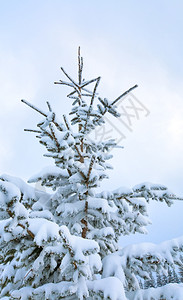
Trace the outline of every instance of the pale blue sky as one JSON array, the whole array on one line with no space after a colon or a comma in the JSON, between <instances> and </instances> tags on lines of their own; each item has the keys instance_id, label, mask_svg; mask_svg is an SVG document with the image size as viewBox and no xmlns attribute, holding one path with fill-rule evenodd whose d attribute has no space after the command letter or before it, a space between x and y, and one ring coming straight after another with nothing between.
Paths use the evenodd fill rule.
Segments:
<instances>
[{"instance_id":1,"label":"pale blue sky","mask_svg":"<svg viewBox=\"0 0 183 300\"><path fill-rule=\"evenodd\" d=\"M86 78L102 75L101 94L106 97L114 98L134 84L139 84L139 88L133 93L150 111L150 115L142 118L133 125L133 132L126 133L126 138L123 142L125 148L119 152L114 152L115 157L113 161L115 169L111 173L111 181L104 183L104 187L116 188L121 185L131 186L144 181L148 181L165 184L177 193L183 195L182 178L183 160L182 162L183 142L183 90L182 86L183 72L183 22L182 18L183 8L183 1L118 1L97 0L89 1L53 1L0 1L0 100L1 104L0 117L0 137L1 141L0 154L0 173L6 173L26 179L51 162L42 157L44 150L33 135L23 132L24 127L34 127L39 117L21 103L20 99L24 98L41 107L45 107L44 101L49 100L59 110L61 115L69 110L69 100L65 101L66 89L53 85L54 81L61 78L60 66L65 67L74 77L77 73L76 68L77 48L80 44L84 58ZM153 225L149 227L150 236L133 238L128 241L148 240L159 242L182 234L182 221L183 203L176 203L172 208L166 209L164 205L151 205L150 209Z\"/></svg>"}]
</instances>

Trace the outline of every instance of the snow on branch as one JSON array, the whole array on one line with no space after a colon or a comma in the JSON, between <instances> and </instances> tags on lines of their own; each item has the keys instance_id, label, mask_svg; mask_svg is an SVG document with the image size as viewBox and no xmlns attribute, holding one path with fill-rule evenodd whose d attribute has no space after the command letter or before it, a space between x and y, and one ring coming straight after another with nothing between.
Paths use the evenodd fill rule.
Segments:
<instances>
[{"instance_id":1,"label":"snow on branch","mask_svg":"<svg viewBox=\"0 0 183 300\"><path fill-rule=\"evenodd\" d=\"M122 281L127 290L139 290L139 281L138 283L137 276L148 280L150 271L162 272L167 275L168 266L180 265L180 258L179 253L183 251L183 235L182 237L167 241L162 243L158 245L150 243L146 243L134 244L127 246L123 248L117 252L106 256L103 260L103 277L106 278L110 276L114 275Z\"/></svg>"}]
</instances>

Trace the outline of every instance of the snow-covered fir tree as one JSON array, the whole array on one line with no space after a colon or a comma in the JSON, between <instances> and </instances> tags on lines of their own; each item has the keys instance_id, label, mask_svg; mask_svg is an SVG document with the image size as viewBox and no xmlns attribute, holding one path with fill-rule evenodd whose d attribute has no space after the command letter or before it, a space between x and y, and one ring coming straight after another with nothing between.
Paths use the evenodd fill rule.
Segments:
<instances>
[{"instance_id":1,"label":"snow-covered fir tree","mask_svg":"<svg viewBox=\"0 0 183 300\"><path fill-rule=\"evenodd\" d=\"M165 276L165 274L161 274L161 278L162 286L169 284L168 283L168 272Z\"/></svg>"},{"instance_id":2,"label":"snow-covered fir tree","mask_svg":"<svg viewBox=\"0 0 183 300\"><path fill-rule=\"evenodd\" d=\"M139 281L139 285L140 289L144 289L142 288L144 287L142 281L140 279Z\"/></svg>"},{"instance_id":3,"label":"snow-covered fir tree","mask_svg":"<svg viewBox=\"0 0 183 300\"><path fill-rule=\"evenodd\" d=\"M159 287L163 286L163 278L162 277L163 275L159 273L157 273L156 276L156 281L157 287Z\"/></svg>"},{"instance_id":4,"label":"snow-covered fir tree","mask_svg":"<svg viewBox=\"0 0 183 300\"><path fill-rule=\"evenodd\" d=\"M168 267L168 278L167 279L168 283L180 283L180 281L176 272L174 268Z\"/></svg>"},{"instance_id":5,"label":"snow-covered fir tree","mask_svg":"<svg viewBox=\"0 0 183 300\"><path fill-rule=\"evenodd\" d=\"M178 266L179 272L180 281L183 283L183 257L181 254L180 256L180 265Z\"/></svg>"},{"instance_id":6,"label":"snow-covered fir tree","mask_svg":"<svg viewBox=\"0 0 183 300\"><path fill-rule=\"evenodd\" d=\"M168 270L168 276L167 276L164 274L157 273L156 276L156 281L157 287L160 287L169 283L179 283L181 282L179 277L175 269L170 267L169 265Z\"/></svg>"},{"instance_id":7,"label":"snow-covered fir tree","mask_svg":"<svg viewBox=\"0 0 183 300\"><path fill-rule=\"evenodd\" d=\"M148 279L151 272L163 272L167 274L168 265L180 263L178 253L183 250L183 238L176 239L159 245L148 243L133 245L120 249L118 245L119 236L124 235L147 232L146 227L150 222L147 211L147 205L150 200L163 201L169 206L178 198L163 185L147 183L143 183L131 188L122 187L113 191L99 191L100 182L108 176L107 171L112 168L108 161L112 156L111 149L117 147L115 140L97 142L88 136L96 127L105 123L105 115L110 114L115 118L120 117L116 104L122 98L137 86L131 88L112 101L98 95L97 90L100 81L100 77L89 80L83 80L83 62L79 48L78 57L78 80L72 79L62 67L61 69L67 80L61 80L55 83L65 85L71 89L68 96L72 104L69 118L64 113L60 120L48 101L47 110L43 111L25 100L23 102L41 115L42 119L37 125L38 129L28 130L35 133L40 143L45 146L46 150L45 156L53 158L55 165L47 168L30 178L29 183L40 182L44 186L52 189L51 193L37 190L22 180L8 175L1 175L0 183L0 299L7 299L110 299L114 300L135 299L143 299L143 293L141 298L134 298L141 291L138 278Z\"/></svg>"},{"instance_id":8,"label":"snow-covered fir tree","mask_svg":"<svg viewBox=\"0 0 183 300\"><path fill-rule=\"evenodd\" d=\"M173 283L174 281L173 271L172 268L168 267L168 275L167 282L169 283Z\"/></svg>"},{"instance_id":9,"label":"snow-covered fir tree","mask_svg":"<svg viewBox=\"0 0 183 300\"><path fill-rule=\"evenodd\" d=\"M179 277L175 269L173 268L172 272L173 270L173 283L180 283L181 282Z\"/></svg>"}]
</instances>

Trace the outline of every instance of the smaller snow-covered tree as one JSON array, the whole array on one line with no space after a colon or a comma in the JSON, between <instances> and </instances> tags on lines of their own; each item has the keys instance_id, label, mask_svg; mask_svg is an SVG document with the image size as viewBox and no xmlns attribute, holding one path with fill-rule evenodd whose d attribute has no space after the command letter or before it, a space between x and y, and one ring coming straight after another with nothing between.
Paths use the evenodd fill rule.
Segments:
<instances>
[{"instance_id":1,"label":"smaller snow-covered tree","mask_svg":"<svg viewBox=\"0 0 183 300\"><path fill-rule=\"evenodd\" d=\"M156 283L157 287L159 287L163 286L162 274L158 273L156 275Z\"/></svg>"},{"instance_id":2,"label":"smaller snow-covered tree","mask_svg":"<svg viewBox=\"0 0 183 300\"><path fill-rule=\"evenodd\" d=\"M168 285L168 279L167 275L163 274L162 275L162 286L166 285L167 283Z\"/></svg>"},{"instance_id":3,"label":"smaller snow-covered tree","mask_svg":"<svg viewBox=\"0 0 183 300\"><path fill-rule=\"evenodd\" d=\"M179 271L179 274L180 280L183 284L183 257L181 254L180 257L180 263L178 267Z\"/></svg>"},{"instance_id":4,"label":"smaller snow-covered tree","mask_svg":"<svg viewBox=\"0 0 183 300\"><path fill-rule=\"evenodd\" d=\"M140 289L143 289L144 287L144 286L141 280L140 279L139 284Z\"/></svg>"},{"instance_id":5,"label":"smaller snow-covered tree","mask_svg":"<svg viewBox=\"0 0 183 300\"><path fill-rule=\"evenodd\" d=\"M176 283L180 283L180 279L174 267L172 271L173 273L173 282Z\"/></svg>"},{"instance_id":6,"label":"smaller snow-covered tree","mask_svg":"<svg viewBox=\"0 0 183 300\"><path fill-rule=\"evenodd\" d=\"M168 273L167 282L169 283L173 283L174 281L173 271L172 268L168 267Z\"/></svg>"},{"instance_id":7,"label":"smaller snow-covered tree","mask_svg":"<svg viewBox=\"0 0 183 300\"><path fill-rule=\"evenodd\" d=\"M146 279L144 283L144 287L145 289L153 287L154 289L156 287L156 283L154 278L152 272L150 272L149 277L149 279Z\"/></svg>"},{"instance_id":8,"label":"smaller snow-covered tree","mask_svg":"<svg viewBox=\"0 0 183 300\"><path fill-rule=\"evenodd\" d=\"M168 273L167 277L165 274L159 274L158 272L157 277L157 287L160 287L165 285L169 283L180 283L180 280L176 272L175 268L173 268L169 266L168 269Z\"/></svg>"},{"instance_id":9,"label":"smaller snow-covered tree","mask_svg":"<svg viewBox=\"0 0 183 300\"><path fill-rule=\"evenodd\" d=\"M179 277L178 276L175 270L175 268L169 267L168 268L168 275L167 282L170 283L180 283Z\"/></svg>"}]
</instances>

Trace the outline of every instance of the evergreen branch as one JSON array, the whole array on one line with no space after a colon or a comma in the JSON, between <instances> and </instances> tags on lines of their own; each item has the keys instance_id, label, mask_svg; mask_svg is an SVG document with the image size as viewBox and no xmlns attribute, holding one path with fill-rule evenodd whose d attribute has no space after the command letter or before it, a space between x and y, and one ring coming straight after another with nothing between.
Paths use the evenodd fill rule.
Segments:
<instances>
[{"instance_id":1,"label":"evergreen branch","mask_svg":"<svg viewBox=\"0 0 183 300\"><path fill-rule=\"evenodd\" d=\"M60 145L55 135L55 133L52 125L50 124L49 123L49 127L53 138L57 147L58 151L60 151Z\"/></svg>"},{"instance_id":2,"label":"evergreen branch","mask_svg":"<svg viewBox=\"0 0 183 300\"><path fill-rule=\"evenodd\" d=\"M74 85L68 82L62 81L64 80L59 80L59 82L54 82L54 84L59 84L66 85L72 88L76 88L73 86ZM75 91L71 92L73 93L77 92Z\"/></svg>"},{"instance_id":3,"label":"evergreen branch","mask_svg":"<svg viewBox=\"0 0 183 300\"><path fill-rule=\"evenodd\" d=\"M45 117L47 118L49 116L47 114L43 112L39 109L27 101L23 99L21 101L25 104L41 114ZM63 130L59 124L53 119L52 121L58 129L58 130L63 131Z\"/></svg>"},{"instance_id":4,"label":"evergreen branch","mask_svg":"<svg viewBox=\"0 0 183 300\"><path fill-rule=\"evenodd\" d=\"M84 159L78 148L76 144L75 143L74 147L78 154L80 158L80 162L84 163ZM63 115L63 118L67 128L70 132L72 132L70 128L69 123L66 117L66 115Z\"/></svg>"},{"instance_id":5,"label":"evergreen branch","mask_svg":"<svg viewBox=\"0 0 183 300\"><path fill-rule=\"evenodd\" d=\"M28 229L25 229L27 228L22 224L18 223L17 226L23 227L22 228L27 230L27 233L34 239L35 235ZM10 217L13 218L14 217L12 212L8 209L7 210L7 211Z\"/></svg>"},{"instance_id":6,"label":"evergreen branch","mask_svg":"<svg viewBox=\"0 0 183 300\"><path fill-rule=\"evenodd\" d=\"M62 71L68 79L72 82L75 87L79 88L78 84L69 76L63 68L62 66L61 69Z\"/></svg>"},{"instance_id":7,"label":"evergreen branch","mask_svg":"<svg viewBox=\"0 0 183 300\"><path fill-rule=\"evenodd\" d=\"M45 117L47 117L47 114L46 114L36 107L27 101L23 99L20 101L22 102L30 107L41 114Z\"/></svg>"},{"instance_id":8,"label":"evergreen branch","mask_svg":"<svg viewBox=\"0 0 183 300\"><path fill-rule=\"evenodd\" d=\"M93 95L89 94L81 94L82 96L87 97L91 97Z\"/></svg>"},{"instance_id":9,"label":"evergreen branch","mask_svg":"<svg viewBox=\"0 0 183 300\"><path fill-rule=\"evenodd\" d=\"M92 97L92 95L93 93L89 90L85 88L84 87L98 80L99 77L93 79L92 80L86 81L79 85L80 90L82 90L88 93L89 94L82 94L82 96L87 96ZM64 84L69 86L73 88L74 88L73 85L70 84L66 82L60 80L60 82L55 82L55 84ZM78 94L78 91L77 90L73 91L66 96L69 97L73 95L77 92Z\"/></svg>"},{"instance_id":10,"label":"evergreen branch","mask_svg":"<svg viewBox=\"0 0 183 300\"><path fill-rule=\"evenodd\" d=\"M75 94L76 92L79 96L80 94L80 88L75 85L72 84L61 80L58 81L60 82L54 82L54 84L60 84L68 86L74 89L74 91L73 91L66 96L69 97L69 96Z\"/></svg>"},{"instance_id":11,"label":"evergreen branch","mask_svg":"<svg viewBox=\"0 0 183 300\"><path fill-rule=\"evenodd\" d=\"M90 113L93 103L96 93L97 88L99 84L101 77L98 77L96 80L96 82L93 92L90 104L89 111Z\"/></svg>"},{"instance_id":12,"label":"evergreen branch","mask_svg":"<svg viewBox=\"0 0 183 300\"><path fill-rule=\"evenodd\" d=\"M63 127L62 129L61 126L54 120L51 121L55 124L55 125L59 131L63 131Z\"/></svg>"},{"instance_id":13,"label":"evergreen branch","mask_svg":"<svg viewBox=\"0 0 183 300\"><path fill-rule=\"evenodd\" d=\"M65 236L63 231L61 229L59 232L63 240L64 244L64 246L68 249L71 259L72 264L74 265L74 268L76 271L77 267L77 263L74 259L73 256L74 258L74 251L70 242L68 238Z\"/></svg>"},{"instance_id":14,"label":"evergreen branch","mask_svg":"<svg viewBox=\"0 0 183 300\"><path fill-rule=\"evenodd\" d=\"M90 118L90 114L92 110L93 103L96 93L97 88L99 84L101 77L98 77L96 80L95 78L96 82L93 92L91 99L89 108L87 114L87 116L84 127L83 132L83 134L86 130L89 118ZM83 137L81 140L81 150L83 153Z\"/></svg>"},{"instance_id":15,"label":"evergreen branch","mask_svg":"<svg viewBox=\"0 0 183 300\"><path fill-rule=\"evenodd\" d=\"M52 111L52 109L50 104L47 100L46 104L47 103L48 108L51 113Z\"/></svg>"},{"instance_id":16,"label":"evergreen branch","mask_svg":"<svg viewBox=\"0 0 183 300\"><path fill-rule=\"evenodd\" d=\"M118 200L125 199L127 203L128 202L130 205L134 206L134 203L128 199L128 198L124 196L119 196L121 197L117 197Z\"/></svg>"},{"instance_id":17,"label":"evergreen branch","mask_svg":"<svg viewBox=\"0 0 183 300\"><path fill-rule=\"evenodd\" d=\"M67 95L68 98L72 98L74 97L70 97L76 93L76 91L73 91L68 94ZM77 98L75 95L75 100Z\"/></svg>"},{"instance_id":18,"label":"evergreen branch","mask_svg":"<svg viewBox=\"0 0 183 300\"><path fill-rule=\"evenodd\" d=\"M105 108L105 103L101 97L98 97L98 99L102 104Z\"/></svg>"},{"instance_id":19,"label":"evergreen branch","mask_svg":"<svg viewBox=\"0 0 183 300\"><path fill-rule=\"evenodd\" d=\"M34 270L32 268L25 274L24 279L25 280L28 275Z\"/></svg>"},{"instance_id":20,"label":"evergreen branch","mask_svg":"<svg viewBox=\"0 0 183 300\"><path fill-rule=\"evenodd\" d=\"M81 87L82 90L88 93L89 94L80 94L83 96L87 96L91 97L92 96L92 92L87 89ZM76 92L77 91L73 91L66 96L70 98L72 98L70 97L76 93ZM86 86L88 84L87 82Z\"/></svg>"},{"instance_id":21,"label":"evergreen branch","mask_svg":"<svg viewBox=\"0 0 183 300\"><path fill-rule=\"evenodd\" d=\"M27 233L33 238L36 236L28 229L27 228ZM20 224L17 224L20 226L25 229L26 229L24 225Z\"/></svg>"},{"instance_id":22,"label":"evergreen branch","mask_svg":"<svg viewBox=\"0 0 183 300\"><path fill-rule=\"evenodd\" d=\"M74 165L75 169L77 170L84 180L85 181L86 181L86 177L82 170L80 170L80 168L78 166Z\"/></svg>"},{"instance_id":23,"label":"evergreen branch","mask_svg":"<svg viewBox=\"0 0 183 300\"><path fill-rule=\"evenodd\" d=\"M79 85L80 85L82 80L82 76L83 62L82 57L80 55L80 47L78 47L78 75Z\"/></svg>"},{"instance_id":24,"label":"evergreen branch","mask_svg":"<svg viewBox=\"0 0 183 300\"><path fill-rule=\"evenodd\" d=\"M41 133L41 131L37 130L28 129L24 129L24 131L28 132Z\"/></svg>"},{"instance_id":25,"label":"evergreen branch","mask_svg":"<svg viewBox=\"0 0 183 300\"><path fill-rule=\"evenodd\" d=\"M79 150L77 146L75 144L74 146L80 158L80 162L83 163L84 163L84 159Z\"/></svg>"},{"instance_id":26,"label":"evergreen branch","mask_svg":"<svg viewBox=\"0 0 183 300\"><path fill-rule=\"evenodd\" d=\"M93 93L89 90L83 87L87 86L87 85L92 83L98 80L99 77L96 78L92 79L93 80L86 81L82 84L79 86L79 91L77 90L73 91L66 96L68 97L72 97L70 96L74 95L77 91L78 95L83 96L87 96L92 97L92 95ZM88 93L89 94L81 94L81 90L82 90ZM70 86L74 88L71 84Z\"/></svg>"},{"instance_id":27,"label":"evergreen branch","mask_svg":"<svg viewBox=\"0 0 183 300\"><path fill-rule=\"evenodd\" d=\"M138 85L136 85L132 87L126 91L117 98L110 104L113 105L123 97L127 95L129 93L134 89L138 87Z\"/></svg>"},{"instance_id":28,"label":"evergreen branch","mask_svg":"<svg viewBox=\"0 0 183 300\"><path fill-rule=\"evenodd\" d=\"M66 115L63 115L63 117L66 127L69 131L71 131L68 120L67 119Z\"/></svg>"},{"instance_id":29,"label":"evergreen branch","mask_svg":"<svg viewBox=\"0 0 183 300\"><path fill-rule=\"evenodd\" d=\"M90 117L90 114L92 110L93 103L96 93L97 88L99 84L101 77L98 77L95 85L91 99L89 108L87 114L86 123L85 121L84 130L83 129L84 133L87 127L88 121Z\"/></svg>"},{"instance_id":30,"label":"evergreen branch","mask_svg":"<svg viewBox=\"0 0 183 300\"><path fill-rule=\"evenodd\" d=\"M82 75L83 67L83 57L81 57L81 73ZM81 75L81 79L82 81L82 77Z\"/></svg>"},{"instance_id":31,"label":"evergreen branch","mask_svg":"<svg viewBox=\"0 0 183 300\"><path fill-rule=\"evenodd\" d=\"M84 87L98 80L100 77L98 77L93 79L92 79L88 81L83 82L83 85L82 83L80 87L84 90L83 87Z\"/></svg>"},{"instance_id":32,"label":"evergreen branch","mask_svg":"<svg viewBox=\"0 0 183 300\"><path fill-rule=\"evenodd\" d=\"M43 133L50 137L51 140L54 140L53 136L51 135L53 134L51 134L46 130L42 128L41 128Z\"/></svg>"},{"instance_id":33,"label":"evergreen branch","mask_svg":"<svg viewBox=\"0 0 183 300\"><path fill-rule=\"evenodd\" d=\"M114 104L118 102L121 98L125 96L129 93L134 89L138 87L138 85L136 85L132 87L126 91L113 101L110 105L108 103L106 106L106 104L101 97L98 97L98 99L102 104L104 106L104 110L101 114L102 116L97 119L99 120L101 119L104 114L105 116L105 114L108 110L107 108L111 109Z\"/></svg>"},{"instance_id":34,"label":"evergreen branch","mask_svg":"<svg viewBox=\"0 0 183 300\"><path fill-rule=\"evenodd\" d=\"M67 169L69 176L72 176L72 173L70 169L68 167Z\"/></svg>"}]
</instances>

